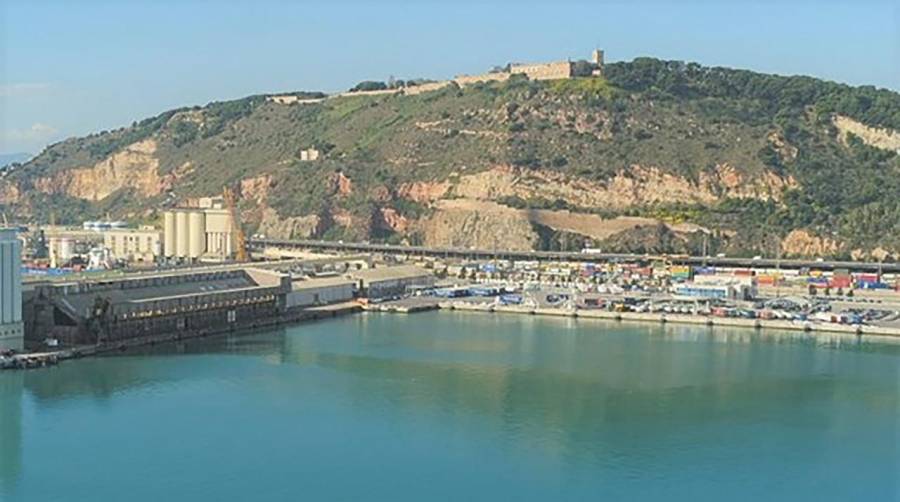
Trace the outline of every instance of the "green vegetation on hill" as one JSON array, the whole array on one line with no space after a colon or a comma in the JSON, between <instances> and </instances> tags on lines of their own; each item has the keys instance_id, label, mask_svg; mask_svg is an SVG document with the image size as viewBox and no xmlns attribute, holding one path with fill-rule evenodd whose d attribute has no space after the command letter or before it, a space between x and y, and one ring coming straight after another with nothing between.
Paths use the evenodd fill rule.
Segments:
<instances>
[{"instance_id":1,"label":"green vegetation on hill","mask_svg":"<svg viewBox=\"0 0 900 502\"><path fill-rule=\"evenodd\" d=\"M870 125L900 129L900 100L896 93L870 86L854 87L803 76L781 76L717 67L704 67L698 64L678 61L666 61L650 58L638 58L628 63L616 63L605 66L606 77L616 86L627 90L686 99L718 98L760 101L760 110L766 110L768 114L755 117L760 119L801 111L813 105L818 113L836 113L848 116Z\"/></svg>"},{"instance_id":2,"label":"green vegetation on hill","mask_svg":"<svg viewBox=\"0 0 900 502\"><path fill-rule=\"evenodd\" d=\"M776 200L719 197L708 204L663 202L626 208L580 207L576 201L536 193L530 198L498 196L495 201L514 208L564 209L611 216L622 215L649 216L673 223L697 223L714 229L714 245L727 253L769 253L790 230L800 229L847 244L840 251L879 246L900 251L900 161L896 152L874 149L853 136L842 142L830 119L837 113L871 126L900 130L900 94L881 89L849 86L800 76L779 76L642 57L631 62L607 64L602 78L588 77L539 83L515 76L506 82L485 82L461 88L453 84L439 90L415 95L366 95L335 97L312 104L280 105L258 96L169 111L124 128L55 144L9 177L25 195L7 210L44 219L50 210L64 211L73 219L103 211L134 216L167 198L174 200L219 193L223 185L266 174L272 181L266 201L282 217L320 215L322 237L397 240L420 237L394 233L377 225L377 211L387 207L412 220L428 217L429 209L400 196L397 189L406 183L450 181L500 165L554 173L603 185L616 176L629 176L634 165L699 184L726 164L746 181L772 175L795 185ZM64 196L46 197L33 188L36 179L74 168L88 167L126 146L145 139L156 139L160 174L175 173L189 165L171 193L145 200L128 187L95 204ZM696 246L656 227L611 242L634 250L649 238L647 248ZM554 248L574 246L579 240L548 229L538 229L543 244ZM340 194L333 181L338 170L352 181L352 193ZM301 162L300 151L313 147L325 153L325 160ZM363 82L355 90L385 89L398 83ZM334 215L351 215L355 224L348 228L334 224ZM316 93L290 93L303 97L322 97Z\"/></svg>"}]
</instances>

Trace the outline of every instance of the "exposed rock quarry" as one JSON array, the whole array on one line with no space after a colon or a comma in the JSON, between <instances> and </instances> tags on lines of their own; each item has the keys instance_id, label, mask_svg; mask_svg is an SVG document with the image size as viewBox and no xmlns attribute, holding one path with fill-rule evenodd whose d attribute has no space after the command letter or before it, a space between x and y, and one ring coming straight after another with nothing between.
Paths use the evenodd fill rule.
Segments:
<instances>
[{"instance_id":1,"label":"exposed rock quarry","mask_svg":"<svg viewBox=\"0 0 900 502\"><path fill-rule=\"evenodd\" d=\"M699 182L695 183L690 180L662 172L659 168L636 166L619 172L605 184L582 179L570 178L560 173L544 170L531 170L508 166L499 166L487 171L461 177L450 194L459 197L486 200L495 200L506 197L516 196L526 200L537 198L552 200L560 199L576 207L622 209L636 205L660 203L712 203L723 197L773 199L779 199L785 189L797 185L792 178L782 178L770 172L749 180L729 164L721 164L711 171L701 173Z\"/></svg>"},{"instance_id":2,"label":"exposed rock quarry","mask_svg":"<svg viewBox=\"0 0 900 502\"><path fill-rule=\"evenodd\" d=\"M249 200L253 201L257 204L265 204L268 198L269 190L273 185L272 178L269 174L265 174L256 177L243 179L240 183L240 190L241 198L246 201Z\"/></svg>"},{"instance_id":3,"label":"exposed rock quarry","mask_svg":"<svg viewBox=\"0 0 900 502\"><path fill-rule=\"evenodd\" d=\"M489 201L466 199L453 199L436 202L434 215L421 223L427 245L442 247L466 247L473 246L491 249L495 242L515 242L515 249L532 249L539 239L533 225L542 225L553 230L576 234L599 241L647 227L665 226L668 231L680 234L703 230L697 225L671 226L653 218L631 217L619 217L608 219L592 214L582 214L565 211L514 209Z\"/></svg>"},{"instance_id":4,"label":"exposed rock quarry","mask_svg":"<svg viewBox=\"0 0 900 502\"><path fill-rule=\"evenodd\" d=\"M274 209L267 207L262 210L262 218L258 228L258 232L272 239L300 239L312 237L318 230L320 220L318 216L314 215L281 218Z\"/></svg>"},{"instance_id":5,"label":"exposed rock quarry","mask_svg":"<svg viewBox=\"0 0 900 502\"><path fill-rule=\"evenodd\" d=\"M773 200L780 201L785 190L799 186L792 177L782 177L770 171L766 171L754 177L745 176L733 166L725 163L716 165L712 172L704 171L700 173L698 189L706 193L713 193L720 192L726 198ZM792 155L796 156L795 148Z\"/></svg>"},{"instance_id":6,"label":"exposed rock quarry","mask_svg":"<svg viewBox=\"0 0 900 502\"><path fill-rule=\"evenodd\" d=\"M385 230L396 232L406 232L410 226L410 221L405 217L392 208L381 208L379 211L379 218L376 225Z\"/></svg>"},{"instance_id":7,"label":"exposed rock quarry","mask_svg":"<svg viewBox=\"0 0 900 502\"><path fill-rule=\"evenodd\" d=\"M406 198L415 202L424 203L428 203L439 199L443 197L448 193L452 186L449 181L443 181L441 182L423 182L403 183L397 190L397 195L402 198Z\"/></svg>"},{"instance_id":8,"label":"exposed rock quarry","mask_svg":"<svg viewBox=\"0 0 900 502\"><path fill-rule=\"evenodd\" d=\"M805 230L800 229L793 231L786 235L781 244L782 251L785 256L795 257L808 256L827 256L832 255L839 250L841 246L837 241L827 238L816 236Z\"/></svg>"},{"instance_id":9,"label":"exposed rock quarry","mask_svg":"<svg viewBox=\"0 0 900 502\"><path fill-rule=\"evenodd\" d=\"M900 131L884 128L874 128L845 116L836 115L832 117L832 122L837 129L841 140L846 143L848 134L852 134L860 139L864 144L877 148L900 152Z\"/></svg>"},{"instance_id":10,"label":"exposed rock quarry","mask_svg":"<svg viewBox=\"0 0 900 502\"><path fill-rule=\"evenodd\" d=\"M462 201L448 200L439 202L439 209L423 224L424 244L428 246L491 249L530 250L534 248L539 239L528 220L518 210L509 208L493 202L485 201Z\"/></svg>"},{"instance_id":11,"label":"exposed rock quarry","mask_svg":"<svg viewBox=\"0 0 900 502\"><path fill-rule=\"evenodd\" d=\"M51 177L40 178L35 181L35 188L47 194L66 194L73 197L94 201L102 200L117 190L124 188L132 188L143 197L155 196L169 189L177 178L177 174L164 177L159 174L159 161L155 156L157 145L156 141L149 139L130 145L91 167L73 169L61 172Z\"/></svg>"}]
</instances>

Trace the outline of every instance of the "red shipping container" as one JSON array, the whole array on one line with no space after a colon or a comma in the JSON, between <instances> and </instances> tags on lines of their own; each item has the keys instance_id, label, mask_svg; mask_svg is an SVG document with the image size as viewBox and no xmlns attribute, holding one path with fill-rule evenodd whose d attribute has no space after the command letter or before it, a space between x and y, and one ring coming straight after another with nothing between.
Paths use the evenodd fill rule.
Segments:
<instances>
[{"instance_id":1,"label":"red shipping container","mask_svg":"<svg viewBox=\"0 0 900 502\"><path fill-rule=\"evenodd\" d=\"M829 282L829 286L833 288L847 288L851 286L852 282L851 277L836 277L832 278Z\"/></svg>"}]
</instances>

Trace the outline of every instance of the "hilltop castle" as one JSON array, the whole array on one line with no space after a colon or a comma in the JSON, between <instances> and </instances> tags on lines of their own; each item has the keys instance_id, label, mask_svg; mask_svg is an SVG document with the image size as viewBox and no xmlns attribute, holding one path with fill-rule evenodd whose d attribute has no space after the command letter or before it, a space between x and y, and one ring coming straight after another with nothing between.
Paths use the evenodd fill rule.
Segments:
<instances>
[{"instance_id":1,"label":"hilltop castle","mask_svg":"<svg viewBox=\"0 0 900 502\"><path fill-rule=\"evenodd\" d=\"M568 79L578 77L603 76L604 50L596 49L592 51L590 61L573 61L569 60L543 63L510 63L506 67L483 74L473 75L459 75L450 80L431 82L417 85L377 90L357 91L349 91L329 96L329 98L344 96L377 95L391 95L395 94L414 95L441 89L453 82L462 87L480 82L505 81L515 75L523 75L530 80L551 80ZM317 103L327 98L318 98L310 99L290 94L266 96L267 101L285 105Z\"/></svg>"},{"instance_id":2,"label":"hilltop castle","mask_svg":"<svg viewBox=\"0 0 900 502\"><path fill-rule=\"evenodd\" d=\"M581 76L601 76L604 60L604 51L596 48L592 53L591 59L586 68L571 60L543 63L534 63L530 64L512 63L502 70L478 75L460 75L454 78L455 83L462 86L478 82L491 81L504 81L515 75L524 75L531 80L549 80L566 79Z\"/></svg>"}]
</instances>

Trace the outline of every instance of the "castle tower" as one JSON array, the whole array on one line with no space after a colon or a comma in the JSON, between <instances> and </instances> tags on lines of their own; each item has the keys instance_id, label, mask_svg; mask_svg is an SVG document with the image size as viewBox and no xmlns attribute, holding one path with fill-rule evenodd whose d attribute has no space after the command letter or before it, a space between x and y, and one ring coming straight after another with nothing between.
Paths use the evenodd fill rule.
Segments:
<instances>
[{"instance_id":1,"label":"castle tower","mask_svg":"<svg viewBox=\"0 0 900 502\"><path fill-rule=\"evenodd\" d=\"M599 67L602 67L604 62L604 54L603 50L599 49L595 49L592 53L592 62Z\"/></svg>"}]
</instances>

